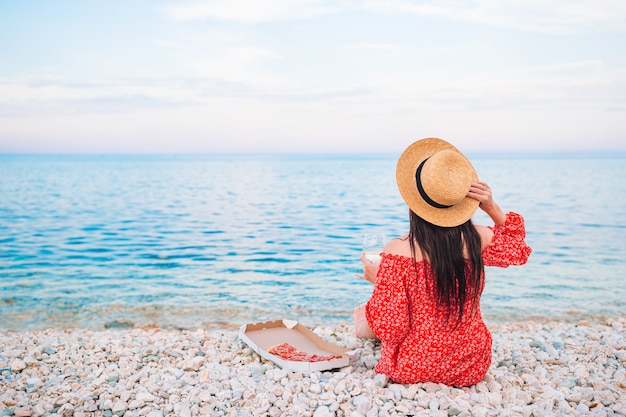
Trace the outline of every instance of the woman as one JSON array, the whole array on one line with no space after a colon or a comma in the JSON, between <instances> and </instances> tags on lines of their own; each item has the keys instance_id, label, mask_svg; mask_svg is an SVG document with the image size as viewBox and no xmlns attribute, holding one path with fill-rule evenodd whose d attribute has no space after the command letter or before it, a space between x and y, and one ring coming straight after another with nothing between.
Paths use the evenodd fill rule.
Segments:
<instances>
[{"instance_id":1,"label":"woman","mask_svg":"<svg viewBox=\"0 0 626 417\"><path fill-rule=\"evenodd\" d=\"M374 284L373 293L368 302L354 310L355 330L359 337L378 338L382 343L380 360L375 369L397 383L435 382L453 386L474 385L483 379L491 363L491 336L482 319L480 308L480 298L484 285L484 266L524 265L532 250L525 242L524 218L515 213L505 214L494 201L488 184L480 181L470 161L448 142L435 138L426 138L411 144L399 158L396 170L397 185L410 210L410 232L405 236L392 240L385 246L380 264L371 263L361 256L364 266L363 278ZM479 207L488 214L495 224L491 227L473 225L470 219Z\"/></svg>"}]
</instances>

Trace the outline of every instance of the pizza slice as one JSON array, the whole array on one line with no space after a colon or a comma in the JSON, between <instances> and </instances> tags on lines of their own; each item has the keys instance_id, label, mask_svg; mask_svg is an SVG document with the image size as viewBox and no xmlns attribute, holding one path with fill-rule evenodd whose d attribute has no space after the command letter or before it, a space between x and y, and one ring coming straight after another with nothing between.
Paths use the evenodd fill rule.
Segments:
<instances>
[{"instance_id":1,"label":"pizza slice","mask_svg":"<svg viewBox=\"0 0 626 417\"><path fill-rule=\"evenodd\" d=\"M314 362L327 361L345 357L342 355L325 355L309 354L298 350L293 346L288 343L283 343L270 347L267 351L274 355L289 361L300 362Z\"/></svg>"}]
</instances>

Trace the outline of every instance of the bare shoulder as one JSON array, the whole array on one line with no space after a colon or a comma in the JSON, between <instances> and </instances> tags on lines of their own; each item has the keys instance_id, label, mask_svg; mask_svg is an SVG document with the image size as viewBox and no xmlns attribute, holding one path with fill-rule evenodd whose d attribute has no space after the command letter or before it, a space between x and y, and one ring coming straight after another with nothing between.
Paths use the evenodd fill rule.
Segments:
<instances>
[{"instance_id":1,"label":"bare shoulder","mask_svg":"<svg viewBox=\"0 0 626 417\"><path fill-rule=\"evenodd\" d=\"M406 235L401 237L390 240L386 245L384 249L384 252L389 254L405 256L406 257L411 257L411 250L408 238Z\"/></svg>"},{"instance_id":2,"label":"bare shoulder","mask_svg":"<svg viewBox=\"0 0 626 417\"><path fill-rule=\"evenodd\" d=\"M490 244L493 238L493 231L488 227L480 225L475 225L475 229L476 229L480 237L481 241L481 248L484 249Z\"/></svg>"}]
</instances>

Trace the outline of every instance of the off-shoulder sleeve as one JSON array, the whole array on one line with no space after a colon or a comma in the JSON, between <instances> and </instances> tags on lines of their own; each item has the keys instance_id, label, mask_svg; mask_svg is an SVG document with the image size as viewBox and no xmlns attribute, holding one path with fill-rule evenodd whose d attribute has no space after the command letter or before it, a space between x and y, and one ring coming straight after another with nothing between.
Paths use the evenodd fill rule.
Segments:
<instances>
[{"instance_id":1,"label":"off-shoulder sleeve","mask_svg":"<svg viewBox=\"0 0 626 417\"><path fill-rule=\"evenodd\" d=\"M506 215L506 222L502 225L490 227L494 233L491 244L483 250L482 256L485 265L490 266L507 267L511 265L522 265L526 263L532 250L525 242L526 233L523 217L517 213L511 212Z\"/></svg>"},{"instance_id":2,"label":"off-shoulder sleeve","mask_svg":"<svg viewBox=\"0 0 626 417\"><path fill-rule=\"evenodd\" d=\"M408 300L400 270L395 258L383 255L372 295L366 305L366 318L369 325L373 332L381 341L394 345L404 338L409 329L409 313Z\"/></svg>"}]
</instances>

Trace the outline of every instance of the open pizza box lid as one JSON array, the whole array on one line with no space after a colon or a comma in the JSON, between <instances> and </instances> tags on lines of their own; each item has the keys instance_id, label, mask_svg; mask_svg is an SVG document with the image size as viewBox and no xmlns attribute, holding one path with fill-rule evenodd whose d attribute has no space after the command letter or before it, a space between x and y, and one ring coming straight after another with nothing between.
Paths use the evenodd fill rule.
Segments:
<instances>
[{"instance_id":1,"label":"open pizza box lid","mask_svg":"<svg viewBox=\"0 0 626 417\"><path fill-rule=\"evenodd\" d=\"M346 349L324 340L306 327L293 320L276 320L267 322L242 325L239 330L239 338L261 356L266 359L275 363L283 368L301 372L311 372L339 368L349 365L351 358ZM341 357L328 360L311 362L291 361L269 353L267 349L283 343L288 343L299 351L312 355L328 356L337 355Z\"/></svg>"}]
</instances>

